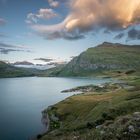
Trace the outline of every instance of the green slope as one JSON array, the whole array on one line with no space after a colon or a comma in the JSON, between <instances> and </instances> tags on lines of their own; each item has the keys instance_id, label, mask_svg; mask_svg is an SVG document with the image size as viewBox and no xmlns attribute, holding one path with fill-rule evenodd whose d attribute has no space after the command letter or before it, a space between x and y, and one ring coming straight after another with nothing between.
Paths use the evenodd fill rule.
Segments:
<instances>
[{"instance_id":1,"label":"green slope","mask_svg":"<svg viewBox=\"0 0 140 140\"><path fill-rule=\"evenodd\" d=\"M61 64L56 67L45 70L42 70L38 72L37 76L44 77L49 77L58 76L59 75L61 71L65 66L64 64Z\"/></svg>"},{"instance_id":2,"label":"green slope","mask_svg":"<svg viewBox=\"0 0 140 140\"><path fill-rule=\"evenodd\" d=\"M125 87L118 88L117 90L103 91L89 92L84 94L74 95L48 108L43 112L48 114L50 122L49 129L48 133L42 135L38 135L39 140L59 140L57 139L66 140L74 140L72 139L81 140L135 140L139 140L140 136L140 130L139 128L140 122L140 75L139 72L137 75L133 74L125 76L125 79L128 85L133 87L129 88ZM124 77L119 77L122 78Z\"/></svg>"},{"instance_id":3,"label":"green slope","mask_svg":"<svg viewBox=\"0 0 140 140\"><path fill-rule=\"evenodd\" d=\"M133 45L131 46L119 44L114 44L105 42L105 43L93 48L90 48L86 51L82 53L77 57L76 57L61 70L58 75L61 76L89 76L93 74L94 73L99 72L105 70L109 70L136 69L140 69L140 45Z\"/></svg>"},{"instance_id":4,"label":"green slope","mask_svg":"<svg viewBox=\"0 0 140 140\"><path fill-rule=\"evenodd\" d=\"M18 68L6 63L2 61L0 61L0 78L16 77L20 77L33 76L35 75L35 71L31 69Z\"/></svg>"}]
</instances>

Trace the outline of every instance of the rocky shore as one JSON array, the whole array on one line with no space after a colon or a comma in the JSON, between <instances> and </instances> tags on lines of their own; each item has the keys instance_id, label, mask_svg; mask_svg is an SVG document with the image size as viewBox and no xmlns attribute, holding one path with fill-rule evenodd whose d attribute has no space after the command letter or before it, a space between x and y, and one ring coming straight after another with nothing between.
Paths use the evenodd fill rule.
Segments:
<instances>
[{"instance_id":1,"label":"rocky shore","mask_svg":"<svg viewBox=\"0 0 140 140\"><path fill-rule=\"evenodd\" d=\"M81 86L74 88L69 89L61 91L62 93L75 92L80 93L95 92L109 92L114 91L118 89L125 88L133 88L124 83L105 83L107 84L93 85Z\"/></svg>"}]
</instances>

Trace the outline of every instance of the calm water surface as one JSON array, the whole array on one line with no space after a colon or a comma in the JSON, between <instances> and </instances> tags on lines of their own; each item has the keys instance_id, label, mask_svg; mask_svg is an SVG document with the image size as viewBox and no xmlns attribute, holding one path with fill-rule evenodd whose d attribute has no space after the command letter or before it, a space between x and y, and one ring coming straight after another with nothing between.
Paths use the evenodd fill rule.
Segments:
<instances>
[{"instance_id":1,"label":"calm water surface","mask_svg":"<svg viewBox=\"0 0 140 140\"><path fill-rule=\"evenodd\" d=\"M99 79L77 78L46 78L32 77L30 78L12 78L0 79L0 140L28 140L33 137L37 134L42 132L45 131L45 126L42 125L41 120L41 111L47 107L48 106L56 103L73 94L65 93L59 93L63 90L71 88L78 86L92 84L98 84L108 82L112 80L110 79Z\"/></svg>"}]
</instances>

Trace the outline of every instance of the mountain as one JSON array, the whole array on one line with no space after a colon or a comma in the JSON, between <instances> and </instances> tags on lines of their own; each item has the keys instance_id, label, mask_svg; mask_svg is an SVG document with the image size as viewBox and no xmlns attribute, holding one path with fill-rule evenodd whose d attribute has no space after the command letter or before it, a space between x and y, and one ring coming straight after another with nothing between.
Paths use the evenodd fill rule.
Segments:
<instances>
[{"instance_id":1,"label":"mountain","mask_svg":"<svg viewBox=\"0 0 140 140\"><path fill-rule=\"evenodd\" d=\"M57 66L52 68L50 68L46 70L41 70L38 74L38 76L44 77L48 77L59 76L60 71L65 67L65 64L60 64L58 65L57 63Z\"/></svg>"},{"instance_id":2,"label":"mountain","mask_svg":"<svg viewBox=\"0 0 140 140\"><path fill-rule=\"evenodd\" d=\"M45 77L48 76L54 76L54 74L55 74L61 70L64 66L65 65L58 65L57 67L46 65L34 65L34 67L20 67L20 65L18 66L16 66L12 64L4 62L5 61L0 61L0 78L18 77L22 77L37 76ZM28 65L31 66L33 65Z\"/></svg>"},{"instance_id":3,"label":"mountain","mask_svg":"<svg viewBox=\"0 0 140 140\"><path fill-rule=\"evenodd\" d=\"M0 76L1 78L10 77L22 77L31 76L35 76L35 75L37 72L37 70L33 69L19 68L13 66L13 65L6 63L2 61L0 61Z\"/></svg>"},{"instance_id":4,"label":"mountain","mask_svg":"<svg viewBox=\"0 0 140 140\"><path fill-rule=\"evenodd\" d=\"M13 64L14 65L35 65L33 63L26 61L20 61L22 62L18 61Z\"/></svg>"},{"instance_id":5,"label":"mountain","mask_svg":"<svg viewBox=\"0 0 140 140\"><path fill-rule=\"evenodd\" d=\"M51 68L56 67L53 63L51 64L36 64L26 61L18 61L14 63L11 63L13 66L21 68L27 68L41 70L46 70Z\"/></svg>"},{"instance_id":6,"label":"mountain","mask_svg":"<svg viewBox=\"0 0 140 140\"><path fill-rule=\"evenodd\" d=\"M114 70L133 69L140 69L140 45L125 45L116 43L116 44L105 42L104 43L95 47L87 49L86 51L82 53L78 56L72 59L61 71L57 72L58 76L88 76L93 74L94 73L107 70Z\"/></svg>"},{"instance_id":7,"label":"mountain","mask_svg":"<svg viewBox=\"0 0 140 140\"><path fill-rule=\"evenodd\" d=\"M42 66L34 65L32 66L30 62L25 61L21 63L25 65L30 67L20 67L21 66L19 62L16 63L17 65L10 64L0 61L0 77L7 77L28 76L34 76L32 75L41 76L89 76L93 75L97 73L100 73L104 71L116 71L131 70L135 71L136 70L140 70L140 45L125 45L116 43L116 44L105 42L104 43L95 47L87 49L86 51L82 53L78 56L73 58L68 64L57 65L56 67L52 68L51 65ZM16 66L17 66L19 67L15 67ZM36 69L38 68L39 70Z\"/></svg>"}]
</instances>

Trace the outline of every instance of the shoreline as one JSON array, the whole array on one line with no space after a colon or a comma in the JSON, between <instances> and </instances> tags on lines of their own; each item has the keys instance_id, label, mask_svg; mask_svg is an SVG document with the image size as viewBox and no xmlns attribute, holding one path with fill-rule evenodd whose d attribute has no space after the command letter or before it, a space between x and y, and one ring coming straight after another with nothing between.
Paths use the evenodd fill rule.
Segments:
<instances>
[{"instance_id":1,"label":"shoreline","mask_svg":"<svg viewBox=\"0 0 140 140\"><path fill-rule=\"evenodd\" d=\"M108 83L103 85L96 86L92 85L82 86L62 91L63 93L78 91L84 91L76 95L73 95L62 101L58 103L51 106L45 110L45 118L47 122L49 117L50 117L48 129L50 126L50 131L43 134L39 140L44 140L50 139L55 140L68 138L68 140L75 138L81 139L84 135L88 139L92 138L90 137L99 138L104 137L106 133L112 131L111 136L116 138L119 134L121 138L123 136L120 128L124 128L125 132L126 131L133 126L136 131L139 129L135 125L126 127L127 126L127 122L123 124L118 124L118 120L128 119L128 115L130 115L130 121L133 122L133 116L138 112L140 112L139 108L139 104L137 96L139 97L138 89L137 84L138 86L137 79L129 79L132 77L127 77L127 79L121 79L125 82L113 83ZM52 115L54 118L58 116L61 119L57 121L59 125L56 127L52 126L52 122L55 123L52 119ZM113 132L112 126L117 130ZM128 131L128 138L130 134ZM135 135L138 137L140 134ZM138 114L138 119L140 116ZM110 135L109 133L106 135ZM132 93L133 90L133 95Z\"/></svg>"},{"instance_id":2,"label":"shoreline","mask_svg":"<svg viewBox=\"0 0 140 140\"><path fill-rule=\"evenodd\" d=\"M42 122L46 127L46 131L43 133L37 135L37 139L36 140L40 139L41 138L51 131L55 129L50 128L50 123L54 121L54 122L59 120L60 119L56 117L54 111L52 111L55 104L51 106L48 106L47 108L42 111ZM105 85L109 86L107 87L108 89L110 85L111 86L115 84L116 86L116 84L120 86L118 88L117 86L117 90L115 86L115 90L114 92L123 88L125 87L122 87L121 83L112 83L114 84L110 83L103 83L105 84L98 85L96 86L94 85L80 86L81 90L82 89L86 87L90 88L89 87L91 86L95 88L95 91L93 92L98 92L96 90L97 87L103 89ZM88 92L92 92L93 88L91 91L87 90L80 92L77 94L76 93L76 97L77 95L81 95L84 94L85 96ZM75 89L73 90L77 89L77 87L75 88L70 89L66 90L60 92L63 93L67 93L67 91L71 90ZM72 96L70 96L67 98L65 100L72 97L73 95L70 95ZM106 93L108 93L107 90ZM51 110L51 113L48 112L50 112ZM75 92L77 92L76 90ZM75 95L74 93L74 97ZM79 90L79 87L78 88ZM52 116L54 117L51 117ZM55 120L56 119L58 120Z\"/></svg>"},{"instance_id":3,"label":"shoreline","mask_svg":"<svg viewBox=\"0 0 140 140\"><path fill-rule=\"evenodd\" d=\"M46 133L49 131L50 123L49 115L47 111L43 111L42 114L42 121L41 119L42 125L43 123L46 127L46 128L45 132L46 130L45 134Z\"/></svg>"},{"instance_id":4,"label":"shoreline","mask_svg":"<svg viewBox=\"0 0 140 140\"><path fill-rule=\"evenodd\" d=\"M36 138L30 140L37 140L41 138L49 132L50 126L50 122L49 115L47 110L49 107L48 105L48 108L43 111L42 112L42 118L41 121L43 126L44 124L45 128L44 132L40 133L36 135Z\"/></svg>"},{"instance_id":5,"label":"shoreline","mask_svg":"<svg viewBox=\"0 0 140 140\"><path fill-rule=\"evenodd\" d=\"M43 126L44 124L45 128L44 132L41 132L39 133L35 136L34 137L29 139L30 140L38 140L48 133L49 131L50 121L49 116L47 112L42 112L42 118L41 121Z\"/></svg>"},{"instance_id":6,"label":"shoreline","mask_svg":"<svg viewBox=\"0 0 140 140\"><path fill-rule=\"evenodd\" d=\"M96 85L91 85L81 86L61 91L62 93L73 92L81 91L82 93L70 96L64 100L63 100L58 103L48 107L48 108L43 111L43 113L44 123L47 124L46 132L42 134L39 140L42 140L42 137L47 136L44 138L55 138L54 134L58 135L60 138L67 135L62 130L62 125L61 127L62 123L64 127L63 130L67 132L68 135L73 132L70 131L72 130L76 131L75 130L79 131L83 129L94 129L94 124L94 123L98 123L95 125L97 128L103 118L105 122L106 119L101 117L106 117L104 111L106 111L101 109L105 107L105 108L110 114L113 119L114 116L125 115L120 113L119 115L114 112L114 114L111 114L111 113L108 107L107 102L111 102L112 106L114 103L114 107L117 111L115 104L119 106L121 99L123 104L124 102L126 97L129 98L133 101L133 97L131 98L131 90L135 90L133 91L135 92L136 84L132 84L136 82L135 78L130 80L131 76L131 75L126 78L127 77L118 77L117 80L121 78L122 81L115 83L111 82L109 83L104 83L103 85L99 85L95 86ZM91 106L96 107L95 108L99 106L100 113L100 117L96 119L96 115L92 114L95 120L95 122L91 122L87 123L88 120L84 120L85 124L84 125L79 123L80 122L74 123L77 119L72 119L75 115L76 113L77 117L81 112L78 113L78 111L83 110L80 109L81 107L86 110L88 110L88 108L86 108L87 104L87 102ZM133 111L129 110L131 106L127 108L129 113L133 113ZM100 108L100 104L96 104L96 102L103 104L104 105ZM58 127L55 127L51 125L54 124L58 124ZM83 102L81 105L78 100L82 100ZM71 120L71 122L67 122L67 118ZM140 110L134 109L133 109L135 112ZM124 104L124 106L124 113L126 109ZM85 119L83 116L79 116L79 118L82 117ZM59 117L61 119L61 123L59 119ZM94 101L96 105L94 106ZM65 122L67 124L64 126ZM52 117L53 118L55 119L53 121ZM68 127L65 126L68 124ZM130 105L128 102L128 106ZM91 115L91 119L93 119ZM126 101L129 102L129 100ZM114 102L111 101L113 100ZM96 109L95 112L96 114ZM72 115L67 115L70 114Z\"/></svg>"}]
</instances>

